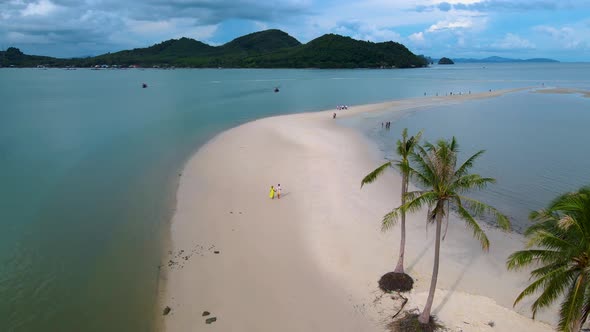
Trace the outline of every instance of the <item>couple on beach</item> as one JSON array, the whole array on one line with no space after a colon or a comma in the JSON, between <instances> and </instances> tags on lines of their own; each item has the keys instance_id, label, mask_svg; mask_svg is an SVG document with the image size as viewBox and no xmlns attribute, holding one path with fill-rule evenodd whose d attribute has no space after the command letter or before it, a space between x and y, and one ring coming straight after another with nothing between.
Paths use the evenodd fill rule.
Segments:
<instances>
[{"instance_id":1,"label":"couple on beach","mask_svg":"<svg viewBox=\"0 0 590 332\"><path fill-rule=\"evenodd\" d=\"M281 185L279 184L275 187L271 185L269 194L269 198L274 199L275 194L276 194L278 199L280 199L281 193Z\"/></svg>"}]
</instances>

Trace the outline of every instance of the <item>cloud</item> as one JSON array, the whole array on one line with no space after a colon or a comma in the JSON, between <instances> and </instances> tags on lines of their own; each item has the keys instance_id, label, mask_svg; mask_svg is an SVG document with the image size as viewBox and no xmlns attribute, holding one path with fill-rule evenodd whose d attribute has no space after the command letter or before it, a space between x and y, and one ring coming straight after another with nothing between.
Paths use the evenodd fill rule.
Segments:
<instances>
[{"instance_id":1,"label":"cloud","mask_svg":"<svg viewBox=\"0 0 590 332\"><path fill-rule=\"evenodd\" d=\"M517 35L511 33L507 33L504 38L492 44L491 47L496 49L503 50L521 50L534 49L537 47L533 43L528 40L524 39Z\"/></svg>"},{"instance_id":2,"label":"cloud","mask_svg":"<svg viewBox=\"0 0 590 332\"><path fill-rule=\"evenodd\" d=\"M409 36L408 39L413 42L418 43L424 42L424 33L422 32L416 32L418 33L414 33Z\"/></svg>"},{"instance_id":3,"label":"cloud","mask_svg":"<svg viewBox=\"0 0 590 332\"><path fill-rule=\"evenodd\" d=\"M590 29L588 25L581 24L577 27L563 26L565 27L542 26L537 26L533 28L533 30L550 38L553 42L557 43L564 48L574 50L582 50L590 48Z\"/></svg>"},{"instance_id":4,"label":"cloud","mask_svg":"<svg viewBox=\"0 0 590 332\"><path fill-rule=\"evenodd\" d=\"M49 0L40 0L39 2L29 3L26 6L21 12L22 16L32 16L36 15L43 16L50 15L52 12L56 11L58 7Z\"/></svg>"},{"instance_id":5,"label":"cloud","mask_svg":"<svg viewBox=\"0 0 590 332\"><path fill-rule=\"evenodd\" d=\"M445 12L450 11L452 9L452 5L450 3L446 2L442 2L437 5L437 7L438 9Z\"/></svg>"},{"instance_id":6,"label":"cloud","mask_svg":"<svg viewBox=\"0 0 590 332\"><path fill-rule=\"evenodd\" d=\"M453 10L462 11L493 12L502 12L509 11L513 12L537 10L544 10L548 11L560 9L577 8L583 8L588 6L581 1L570 1L530 0L486 0L482 1L456 1L453 3L445 2L441 2L431 5L419 5L415 7L415 10L420 12L438 10L445 12Z\"/></svg>"},{"instance_id":7,"label":"cloud","mask_svg":"<svg viewBox=\"0 0 590 332\"><path fill-rule=\"evenodd\" d=\"M468 18L464 18L459 20L453 21L440 21L430 26L427 30L429 32L434 32L442 30L450 30L470 28L473 26L473 22L469 19Z\"/></svg>"},{"instance_id":8,"label":"cloud","mask_svg":"<svg viewBox=\"0 0 590 332\"><path fill-rule=\"evenodd\" d=\"M249 0L0 0L0 47L17 46L27 53L60 56L93 55L125 49L148 46L165 40L184 36L219 45L243 34L270 28L282 29L304 43L329 32L375 42L392 40L406 44L412 51L435 56L442 54L454 56L461 52L484 52L491 49L510 52L541 52L540 56L569 52L574 57L581 58L590 45L589 0L550 1L544 0L418 0L411 1L373 0L277 0L271 1ZM575 23L581 16L587 21ZM565 26L558 22L568 22Z\"/></svg>"},{"instance_id":9,"label":"cloud","mask_svg":"<svg viewBox=\"0 0 590 332\"><path fill-rule=\"evenodd\" d=\"M400 34L387 27L380 26L373 24L369 24L357 20L349 21L338 22L336 26L331 29L332 32L352 37L353 39L364 40L375 42L392 41L402 41Z\"/></svg>"}]
</instances>

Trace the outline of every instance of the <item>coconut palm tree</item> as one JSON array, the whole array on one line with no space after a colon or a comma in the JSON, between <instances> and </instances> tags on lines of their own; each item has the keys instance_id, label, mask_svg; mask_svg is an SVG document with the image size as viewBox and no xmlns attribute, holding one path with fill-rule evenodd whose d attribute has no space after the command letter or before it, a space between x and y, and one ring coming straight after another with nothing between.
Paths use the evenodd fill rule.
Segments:
<instances>
[{"instance_id":1,"label":"coconut palm tree","mask_svg":"<svg viewBox=\"0 0 590 332\"><path fill-rule=\"evenodd\" d=\"M538 296L531 307L534 318L538 310L546 307L557 300L561 300L560 317L558 327L559 331L580 331L590 312L590 187L584 187L576 192L562 195L558 197L545 209L530 213L530 219L536 222L525 231L525 235L529 240L528 249L513 253L507 260L507 269L514 270L532 266L536 268L530 272L530 278L534 281L519 294L515 301L514 306L525 297L534 295Z\"/></svg>"},{"instance_id":2,"label":"coconut palm tree","mask_svg":"<svg viewBox=\"0 0 590 332\"><path fill-rule=\"evenodd\" d=\"M401 205L405 205L405 196L407 192L410 176L410 170L409 157L413 152L414 148L418 143L422 135L422 131L418 132L415 136L408 138L407 128L404 128L402 132L402 139L396 142L396 151L400 158L400 160L389 161L380 166L362 179L361 186L374 182L388 167L396 167L402 173L401 198ZM405 212L401 212L401 229L400 248L398 261L393 273L404 273L404 259L406 234L405 221Z\"/></svg>"},{"instance_id":3,"label":"coconut palm tree","mask_svg":"<svg viewBox=\"0 0 590 332\"><path fill-rule=\"evenodd\" d=\"M455 209L459 217L472 232L480 242L483 250L487 251L489 247L489 240L475 218L485 215L494 216L500 228L506 229L510 227L509 220L494 208L471 198L464 196L465 192L475 189L484 189L488 184L496 182L491 178L484 178L477 174L470 174L469 172L477 158L484 154L483 150L474 154L459 166L457 165L458 145L454 136L450 141L440 140L434 144L426 143L424 147L416 146L417 152L412 157L414 164L411 171L413 176L425 189L406 193L407 202L386 215L383 220L383 227L388 228L395 224L401 215L406 212L417 211L424 206L428 207L427 222L436 224L434 264L428 298L424 309L417 320L426 325L430 320L430 315L435 293L439 268L440 255L441 230L444 216L448 216L450 207Z\"/></svg>"}]
</instances>

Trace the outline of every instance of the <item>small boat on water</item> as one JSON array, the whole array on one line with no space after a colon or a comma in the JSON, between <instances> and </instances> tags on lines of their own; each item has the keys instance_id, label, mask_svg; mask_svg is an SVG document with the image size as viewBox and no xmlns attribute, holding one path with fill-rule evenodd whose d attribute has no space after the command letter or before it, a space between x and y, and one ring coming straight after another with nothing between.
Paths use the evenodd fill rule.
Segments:
<instances>
[{"instance_id":1,"label":"small boat on water","mask_svg":"<svg viewBox=\"0 0 590 332\"><path fill-rule=\"evenodd\" d=\"M142 83L142 88L146 88L149 86L145 83Z\"/></svg>"},{"instance_id":2,"label":"small boat on water","mask_svg":"<svg viewBox=\"0 0 590 332\"><path fill-rule=\"evenodd\" d=\"M278 87L275 87L274 90L275 94L276 93L280 91Z\"/></svg>"}]
</instances>

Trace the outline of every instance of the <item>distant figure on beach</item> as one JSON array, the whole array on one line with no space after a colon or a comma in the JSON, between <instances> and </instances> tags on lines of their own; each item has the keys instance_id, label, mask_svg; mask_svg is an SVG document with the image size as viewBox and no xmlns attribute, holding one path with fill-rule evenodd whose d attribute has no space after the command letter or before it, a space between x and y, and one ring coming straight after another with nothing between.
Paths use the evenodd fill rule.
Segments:
<instances>
[{"instance_id":1,"label":"distant figure on beach","mask_svg":"<svg viewBox=\"0 0 590 332\"><path fill-rule=\"evenodd\" d=\"M276 188L277 198L280 199L281 193L281 186L279 183Z\"/></svg>"},{"instance_id":2,"label":"distant figure on beach","mask_svg":"<svg viewBox=\"0 0 590 332\"><path fill-rule=\"evenodd\" d=\"M336 117L336 113L334 111L333 115L333 119L337 118Z\"/></svg>"},{"instance_id":3,"label":"distant figure on beach","mask_svg":"<svg viewBox=\"0 0 590 332\"><path fill-rule=\"evenodd\" d=\"M269 194L269 198L274 199L275 191L275 190L274 186L271 185Z\"/></svg>"},{"instance_id":4,"label":"distant figure on beach","mask_svg":"<svg viewBox=\"0 0 590 332\"><path fill-rule=\"evenodd\" d=\"M384 123L382 121L381 125L382 129L384 127Z\"/></svg>"}]
</instances>

